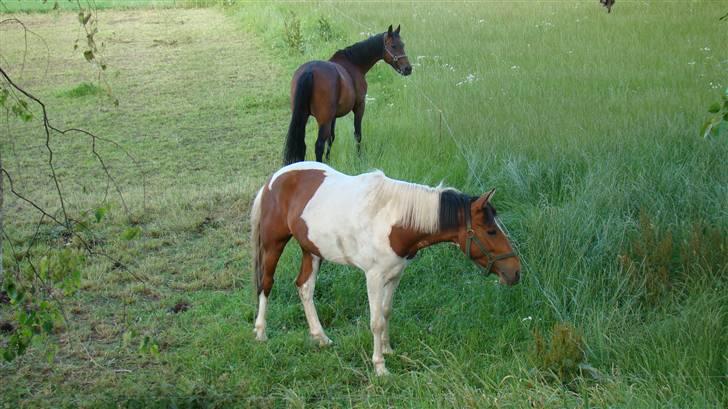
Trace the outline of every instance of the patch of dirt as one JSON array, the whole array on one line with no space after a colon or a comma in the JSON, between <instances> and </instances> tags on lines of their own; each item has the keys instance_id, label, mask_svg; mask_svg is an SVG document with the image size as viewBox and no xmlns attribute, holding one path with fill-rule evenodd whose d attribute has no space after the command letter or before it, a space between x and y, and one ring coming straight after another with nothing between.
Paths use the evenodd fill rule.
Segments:
<instances>
[{"instance_id":1,"label":"patch of dirt","mask_svg":"<svg viewBox=\"0 0 728 409\"><path fill-rule=\"evenodd\" d=\"M0 333L9 334L14 332L15 331L15 327L9 322L2 322L0 325Z\"/></svg>"},{"instance_id":2,"label":"patch of dirt","mask_svg":"<svg viewBox=\"0 0 728 409\"><path fill-rule=\"evenodd\" d=\"M169 312L177 314L178 313L187 311L191 306L190 302L184 301L180 301L174 306L169 309Z\"/></svg>"}]
</instances>

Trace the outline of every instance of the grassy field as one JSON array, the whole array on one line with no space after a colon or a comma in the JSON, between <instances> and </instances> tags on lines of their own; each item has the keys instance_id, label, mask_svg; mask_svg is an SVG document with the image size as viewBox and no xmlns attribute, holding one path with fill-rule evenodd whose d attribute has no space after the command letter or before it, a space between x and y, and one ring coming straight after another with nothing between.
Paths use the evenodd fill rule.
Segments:
<instances>
[{"instance_id":1,"label":"grassy field","mask_svg":"<svg viewBox=\"0 0 728 409\"><path fill-rule=\"evenodd\" d=\"M53 141L62 184L72 212L91 211L106 200L110 213L97 227L105 239L99 244L146 281L141 283L103 258L87 259L80 293L64 300L70 322L57 324L56 335L12 363L0 363L0 407L247 407L310 406L564 408L728 407L728 140L704 140L697 134L708 107L728 85L727 28L719 2L619 2L608 16L596 1L552 2L313 4L248 2L212 9L103 10L99 15L110 84L119 106L84 84L95 81L96 73L72 47L78 28L75 14L22 14L22 21L46 40L48 48L32 36L24 71L22 33L14 27L0 26L2 66L47 103L52 121L63 126L82 126L118 142L141 162L141 170L109 144L100 147L125 195L133 219L143 230L140 238L129 242L116 238L130 225L117 196L105 196L105 181L86 139L64 137ZM339 121L330 165L351 174L377 168L393 177L431 184L444 183L474 194L496 186L495 204L526 265L519 286L502 288L493 277L482 277L455 247L443 246L425 250L408 268L393 303L391 377L375 378L370 362L371 339L363 274L353 268L324 264L315 292L320 318L335 345L321 350L307 340L307 326L293 282L298 269L298 250L290 245L281 262L270 306L267 344L256 343L251 330L255 307L250 296L247 212L254 191L278 167L289 118L288 85L290 74L302 61L327 58L333 51L387 28L399 23L415 73L405 79L381 63L369 73L369 100L363 126L363 155L355 155L351 117ZM11 121L0 136L3 162L26 194L56 209L37 125ZM28 244L39 216L6 193L5 255ZM62 244L59 231L46 223L37 252ZM136 345L146 335L159 346L159 354L139 353ZM302 40L291 47L284 30L300 22ZM191 308L176 314L168 310L182 300ZM52 363L44 357L53 344L59 348ZM0 318L11 320L5 305L0 305ZM309 124L309 158L315 128Z\"/></svg>"}]
</instances>

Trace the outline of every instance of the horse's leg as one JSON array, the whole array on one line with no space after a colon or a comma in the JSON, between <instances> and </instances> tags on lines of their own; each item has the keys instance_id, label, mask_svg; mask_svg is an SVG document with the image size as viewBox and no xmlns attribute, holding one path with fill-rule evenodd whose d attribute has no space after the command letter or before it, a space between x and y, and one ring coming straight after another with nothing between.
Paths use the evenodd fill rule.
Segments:
<instances>
[{"instance_id":1,"label":"horse's leg","mask_svg":"<svg viewBox=\"0 0 728 409\"><path fill-rule=\"evenodd\" d=\"M329 162L330 156L330 151L335 139L335 130L336 118L334 118L331 125L330 137L328 141L328 145L326 153L326 158L327 162Z\"/></svg>"},{"instance_id":2,"label":"horse's leg","mask_svg":"<svg viewBox=\"0 0 728 409\"><path fill-rule=\"evenodd\" d=\"M326 335L318 318L313 299L317 272L320 264L321 259L317 256L303 250L303 254L300 272L296 281L300 298L302 302L305 314L309 327L311 337L318 342L321 347L330 345L332 342Z\"/></svg>"},{"instance_id":3,"label":"horse's leg","mask_svg":"<svg viewBox=\"0 0 728 409\"><path fill-rule=\"evenodd\" d=\"M382 354L389 354L394 353L390 343L389 332L389 320L392 309L392 302L394 293L399 284L401 278L401 274L398 275L385 284L383 290L384 291L382 308L384 319L384 326L382 336Z\"/></svg>"},{"instance_id":4,"label":"horse's leg","mask_svg":"<svg viewBox=\"0 0 728 409\"><path fill-rule=\"evenodd\" d=\"M326 122L319 122L319 129L318 136L315 147L316 159L319 162L323 162L323 155L326 142L329 139L331 131L331 122L330 120Z\"/></svg>"},{"instance_id":5,"label":"horse's leg","mask_svg":"<svg viewBox=\"0 0 728 409\"><path fill-rule=\"evenodd\" d=\"M366 272L367 291L370 309L370 326L373 336L373 351L372 360L376 375L384 375L388 374L382 352L382 334L384 327L384 319L382 311L384 288L384 279L382 270L376 268Z\"/></svg>"},{"instance_id":6,"label":"horse's leg","mask_svg":"<svg viewBox=\"0 0 728 409\"><path fill-rule=\"evenodd\" d=\"M266 315L268 298L274 281L273 277L275 273L276 267L284 248L290 237L285 238L285 239L268 246L264 246L264 250L262 266L263 274L261 282L262 290L258 296L259 302L257 318L256 318L254 331L258 341L267 341L266 331Z\"/></svg>"},{"instance_id":7,"label":"horse's leg","mask_svg":"<svg viewBox=\"0 0 728 409\"><path fill-rule=\"evenodd\" d=\"M361 130L361 125L364 113L365 106L365 102L362 101L361 103L355 105L353 110L354 112L354 136L356 141L357 153L360 154L360 145L362 137Z\"/></svg>"}]
</instances>

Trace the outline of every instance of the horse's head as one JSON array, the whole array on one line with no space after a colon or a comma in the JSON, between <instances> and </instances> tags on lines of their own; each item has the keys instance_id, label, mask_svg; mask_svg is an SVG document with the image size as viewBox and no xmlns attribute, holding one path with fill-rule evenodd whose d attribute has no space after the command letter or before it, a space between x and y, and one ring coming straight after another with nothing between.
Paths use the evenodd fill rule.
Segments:
<instances>
[{"instance_id":1,"label":"horse's head","mask_svg":"<svg viewBox=\"0 0 728 409\"><path fill-rule=\"evenodd\" d=\"M412 71L412 67L405 52L405 46L400 35L400 25L394 31L391 24L384 36L384 53L383 57L384 61L395 69L399 73L405 76L410 75Z\"/></svg>"},{"instance_id":2,"label":"horse's head","mask_svg":"<svg viewBox=\"0 0 728 409\"><path fill-rule=\"evenodd\" d=\"M474 262L483 267L486 273L497 273L502 284L514 285L519 282L521 265L518 257L513 250L507 237L496 220L496 211L490 202L495 190L494 188L469 204L471 209L464 209L466 226L459 236L459 244L464 253Z\"/></svg>"}]
</instances>

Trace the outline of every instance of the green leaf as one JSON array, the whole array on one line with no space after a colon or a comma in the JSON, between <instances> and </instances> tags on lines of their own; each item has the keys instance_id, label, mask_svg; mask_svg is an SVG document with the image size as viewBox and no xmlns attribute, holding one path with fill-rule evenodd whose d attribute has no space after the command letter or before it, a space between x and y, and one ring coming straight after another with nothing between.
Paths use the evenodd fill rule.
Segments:
<instances>
[{"instance_id":1,"label":"green leaf","mask_svg":"<svg viewBox=\"0 0 728 409\"><path fill-rule=\"evenodd\" d=\"M46 359L49 364L52 364L54 360L57 353L58 349L57 345L51 343L47 348L46 351Z\"/></svg>"},{"instance_id":2,"label":"green leaf","mask_svg":"<svg viewBox=\"0 0 728 409\"><path fill-rule=\"evenodd\" d=\"M10 94L8 89L4 88L3 88L1 89L0 90L0 106L4 106L8 98L9 94Z\"/></svg>"},{"instance_id":3,"label":"green leaf","mask_svg":"<svg viewBox=\"0 0 728 409\"><path fill-rule=\"evenodd\" d=\"M107 209L104 207L100 207L98 208L97 208L94 215L97 223L101 221L103 219L107 212Z\"/></svg>"},{"instance_id":4,"label":"green leaf","mask_svg":"<svg viewBox=\"0 0 728 409\"><path fill-rule=\"evenodd\" d=\"M48 276L49 266L49 260L47 256L45 256L40 260L39 265L39 276L40 274L41 279L45 280Z\"/></svg>"},{"instance_id":5,"label":"green leaf","mask_svg":"<svg viewBox=\"0 0 728 409\"><path fill-rule=\"evenodd\" d=\"M45 320L42 325L43 330L47 333L49 334L52 333L53 329L53 324L52 320Z\"/></svg>"},{"instance_id":6,"label":"green leaf","mask_svg":"<svg viewBox=\"0 0 728 409\"><path fill-rule=\"evenodd\" d=\"M713 121L714 120L710 119L705 122L701 128L700 133L703 138L707 138L709 135L713 126Z\"/></svg>"},{"instance_id":7,"label":"green leaf","mask_svg":"<svg viewBox=\"0 0 728 409\"><path fill-rule=\"evenodd\" d=\"M6 293L12 302L13 301L14 301L17 296L17 289L14 282L10 281L10 279L6 277L6 282L4 288Z\"/></svg>"},{"instance_id":8,"label":"green leaf","mask_svg":"<svg viewBox=\"0 0 728 409\"><path fill-rule=\"evenodd\" d=\"M709 107L708 112L713 113L717 113L719 112L721 108L720 103L716 102Z\"/></svg>"},{"instance_id":9,"label":"green leaf","mask_svg":"<svg viewBox=\"0 0 728 409\"><path fill-rule=\"evenodd\" d=\"M94 55L93 51L89 50L85 50L83 54L85 58L88 62L90 62L94 59Z\"/></svg>"},{"instance_id":10,"label":"green leaf","mask_svg":"<svg viewBox=\"0 0 728 409\"><path fill-rule=\"evenodd\" d=\"M128 241L134 239L139 236L141 232L141 228L137 226L126 229L123 233L122 232L121 238Z\"/></svg>"},{"instance_id":11,"label":"green leaf","mask_svg":"<svg viewBox=\"0 0 728 409\"><path fill-rule=\"evenodd\" d=\"M124 347L128 347L131 343L132 340L134 336L134 334L133 330L128 330L123 334L122 339L122 346Z\"/></svg>"},{"instance_id":12,"label":"green leaf","mask_svg":"<svg viewBox=\"0 0 728 409\"><path fill-rule=\"evenodd\" d=\"M9 362L13 361L16 356L13 349L11 348L2 348L0 351L2 351L3 358L8 362Z\"/></svg>"}]
</instances>

